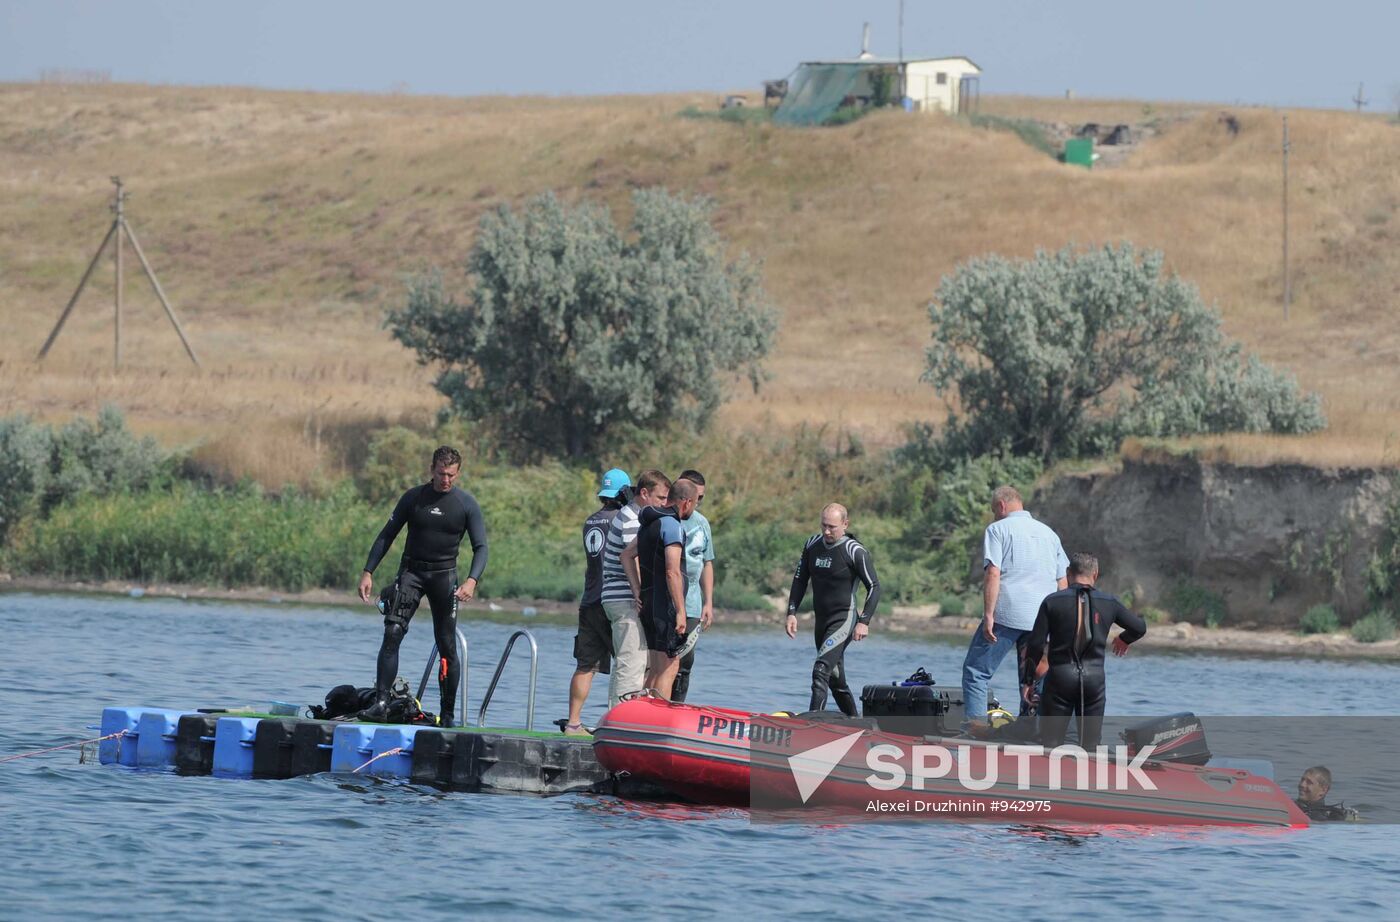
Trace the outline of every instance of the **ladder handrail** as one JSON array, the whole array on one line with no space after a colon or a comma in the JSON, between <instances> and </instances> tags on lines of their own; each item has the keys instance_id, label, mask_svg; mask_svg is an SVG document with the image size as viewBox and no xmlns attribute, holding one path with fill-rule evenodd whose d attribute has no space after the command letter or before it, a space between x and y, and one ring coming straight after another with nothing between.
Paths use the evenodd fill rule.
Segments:
<instances>
[{"instance_id":1,"label":"ladder handrail","mask_svg":"<svg viewBox=\"0 0 1400 922\"><path fill-rule=\"evenodd\" d=\"M488 707L498 682L502 674L516 640L523 636L528 640L530 647L530 672L527 702L526 731L533 730L537 668L538 646L536 640L528 630L521 629L514 632L509 638L479 710L478 727L484 727Z\"/></svg>"},{"instance_id":2,"label":"ladder handrail","mask_svg":"<svg viewBox=\"0 0 1400 922\"><path fill-rule=\"evenodd\" d=\"M465 722L467 718L468 652L468 642L461 630L457 629L455 633L457 642L461 676L459 691L460 701L460 714L456 719ZM435 642L431 649L425 669L416 696L421 704L429 679L438 660L438 649Z\"/></svg>"}]
</instances>

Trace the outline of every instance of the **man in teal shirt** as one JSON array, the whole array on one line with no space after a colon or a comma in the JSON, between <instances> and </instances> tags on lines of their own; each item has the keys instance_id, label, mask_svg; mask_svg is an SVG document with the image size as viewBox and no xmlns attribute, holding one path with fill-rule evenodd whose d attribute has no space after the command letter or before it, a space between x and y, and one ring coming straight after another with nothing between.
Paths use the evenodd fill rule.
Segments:
<instances>
[{"instance_id":1,"label":"man in teal shirt","mask_svg":"<svg viewBox=\"0 0 1400 922\"><path fill-rule=\"evenodd\" d=\"M687 614L692 616L688 621L687 641L670 697L673 702L685 702L699 634L711 625L713 617L713 562L715 558L710 524L698 508L703 502L706 489L704 476L694 469L688 469L678 477L696 484L698 497L695 511L681 523L685 534L682 556L686 597L685 601Z\"/></svg>"}]
</instances>

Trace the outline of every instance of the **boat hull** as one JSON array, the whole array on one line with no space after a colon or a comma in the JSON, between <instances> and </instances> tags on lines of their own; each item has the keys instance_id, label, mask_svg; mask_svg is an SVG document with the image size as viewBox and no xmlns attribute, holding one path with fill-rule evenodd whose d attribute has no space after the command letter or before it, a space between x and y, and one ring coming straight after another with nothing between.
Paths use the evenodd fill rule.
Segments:
<instances>
[{"instance_id":1,"label":"boat hull","mask_svg":"<svg viewBox=\"0 0 1400 922\"><path fill-rule=\"evenodd\" d=\"M609 710L595 733L595 752L604 768L655 783L684 798L701 803L747 806L799 818L819 813L825 818L866 818L891 815L969 821L1083 824L1228 825L1306 826L1309 821L1274 781L1244 771L1168 763L1140 763L1134 772L1126 760L1057 757L1023 747L997 745L962 739L914 738L848 724L817 722L712 707L672 704L656 699L634 699Z\"/></svg>"}]
</instances>

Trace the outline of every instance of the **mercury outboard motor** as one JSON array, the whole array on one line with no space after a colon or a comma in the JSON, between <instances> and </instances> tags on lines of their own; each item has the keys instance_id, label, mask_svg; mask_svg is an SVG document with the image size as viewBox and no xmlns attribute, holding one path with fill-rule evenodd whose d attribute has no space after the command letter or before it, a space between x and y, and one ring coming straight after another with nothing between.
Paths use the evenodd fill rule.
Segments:
<instances>
[{"instance_id":1,"label":"mercury outboard motor","mask_svg":"<svg viewBox=\"0 0 1400 922\"><path fill-rule=\"evenodd\" d=\"M1122 735L1131 756L1147 746L1154 746L1153 751L1147 761L1164 762L1176 762L1202 766L1211 758L1201 721L1189 711L1152 719L1127 728Z\"/></svg>"}]
</instances>

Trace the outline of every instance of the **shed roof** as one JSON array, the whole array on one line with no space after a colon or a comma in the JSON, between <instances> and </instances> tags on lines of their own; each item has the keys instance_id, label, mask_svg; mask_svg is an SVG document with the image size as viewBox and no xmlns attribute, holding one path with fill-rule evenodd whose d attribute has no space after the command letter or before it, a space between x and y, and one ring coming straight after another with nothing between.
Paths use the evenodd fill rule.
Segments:
<instances>
[{"instance_id":1,"label":"shed roof","mask_svg":"<svg viewBox=\"0 0 1400 922\"><path fill-rule=\"evenodd\" d=\"M870 66L887 65L905 65L919 63L930 63L959 60L965 61L981 73L981 68L967 56L952 56L915 58L907 57L902 60L895 58L871 56L863 58L815 60L799 62L803 65L866 65Z\"/></svg>"}]
</instances>

